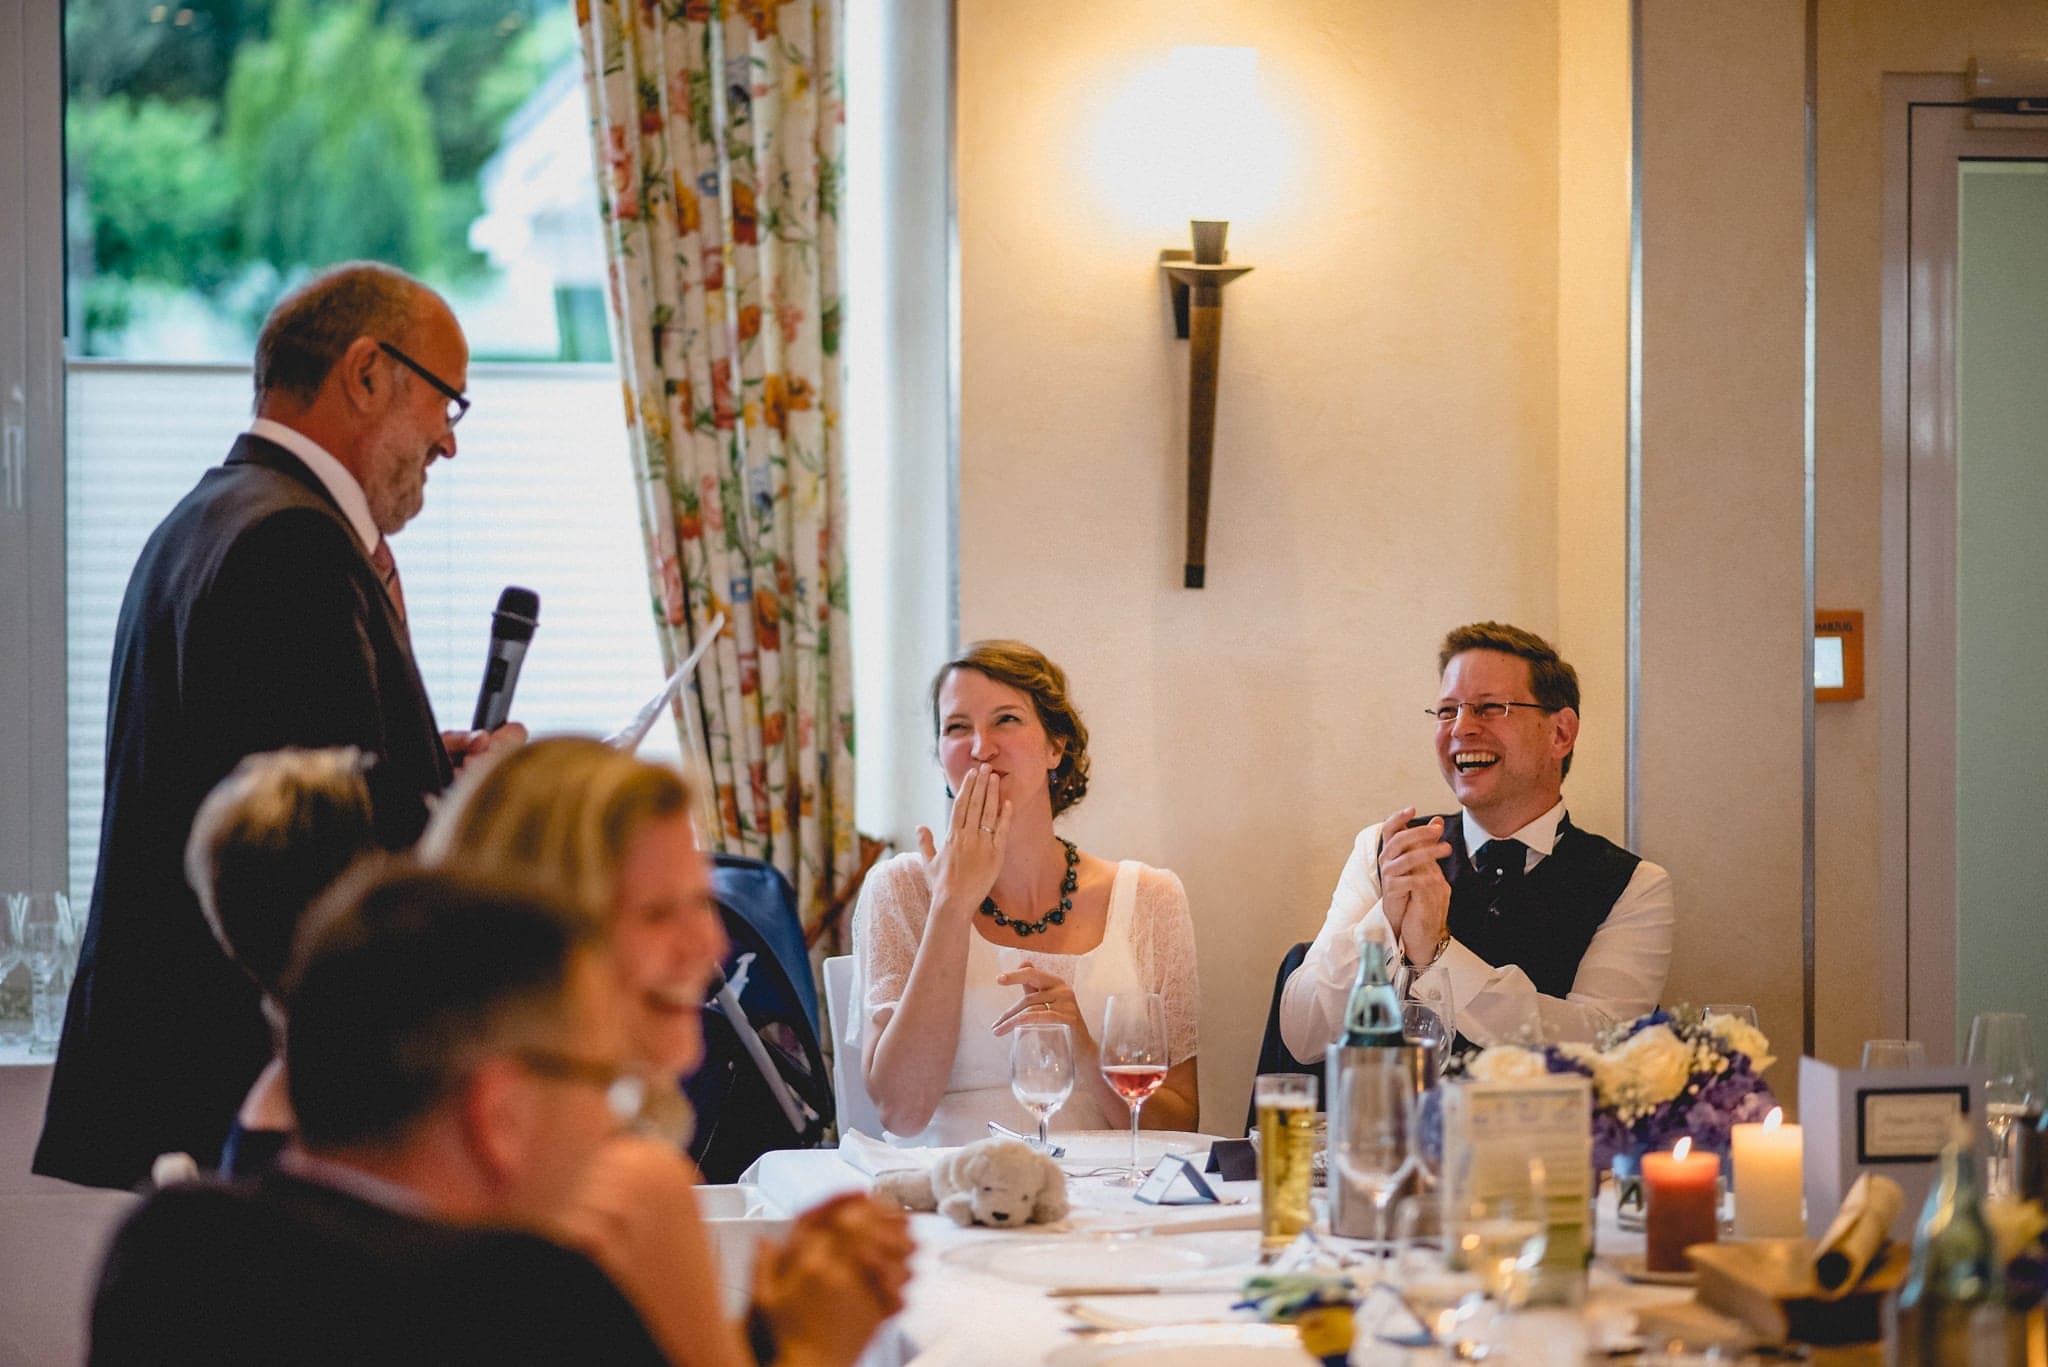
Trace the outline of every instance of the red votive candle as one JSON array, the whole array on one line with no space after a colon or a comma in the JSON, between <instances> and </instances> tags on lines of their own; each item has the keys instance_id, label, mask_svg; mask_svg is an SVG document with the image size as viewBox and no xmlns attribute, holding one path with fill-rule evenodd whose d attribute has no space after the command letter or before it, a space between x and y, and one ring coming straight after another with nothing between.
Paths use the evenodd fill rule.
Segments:
<instances>
[{"instance_id":1,"label":"red votive candle","mask_svg":"<svg viewBox=\"0 0 2048 1367\"><path fill-rule=\"evenodd\" d=\"M1646 1153L1641 1160L1647 1200L1645 1223L1648 1270L1655 1272L1685 1272L1692 1266L1684 1251L1691 1244L1716 1242L1718 1227L1718 1200L1719 1156L1711 1153L1692 1153L1690 1138L1681 1139L1671 1153Z\"/></svg>"}]
</instances>

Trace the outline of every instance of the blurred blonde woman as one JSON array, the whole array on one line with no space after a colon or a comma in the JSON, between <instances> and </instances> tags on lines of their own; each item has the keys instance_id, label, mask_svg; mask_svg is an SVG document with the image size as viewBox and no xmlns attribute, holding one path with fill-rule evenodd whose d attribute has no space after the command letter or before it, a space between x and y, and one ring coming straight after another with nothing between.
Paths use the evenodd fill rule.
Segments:
<instances>
[{"instance_id":1,"label":"blurred blonde woman","mask_svg":"<svg viewBox=\"0 0 2048 1367\"><path fill-rule=\"evenodd\" d=\"M700 1007L728 946L692 818L692 790L681 773L583 737L554 737L530 743L464 777L436 812L418 849L425 862L523 880L585 911L607 931L631 1047L649 1079L658 1137L620 1137L594 1163L565 1237L586 1250L622 1283L678 1362L718 1364L748 1360L738 1327L721 1321L715 1263L691 1190L699 1175L680 1149L689 1117L676 1080L702 1062ZM784 1247L762 1249L745 1336L759 1357L772 1338L782 1364L852 1362L882 1320L900 1308L910 1246L904 1216L861 1195L831 1201L801 1215Z\"/></svg>"},{"instance_id":2,"label":"blurred blonde woman","mask_svg":"<svg viewBox=\"0 0 2048 1367\"><path fill-rule=\"evenodd\" d=\"M424 861L528 881L586 911L607 930L636 1058L657 1084L658 1112L673 1139L687 1140L684 1104L674 1082L701 1063L703 1045L699 1010L727 945L692 819L690 789L681 773L583 737L555 737L522 747L460 782L432 819L419 847Z\"/></svg>"}]
</instances>

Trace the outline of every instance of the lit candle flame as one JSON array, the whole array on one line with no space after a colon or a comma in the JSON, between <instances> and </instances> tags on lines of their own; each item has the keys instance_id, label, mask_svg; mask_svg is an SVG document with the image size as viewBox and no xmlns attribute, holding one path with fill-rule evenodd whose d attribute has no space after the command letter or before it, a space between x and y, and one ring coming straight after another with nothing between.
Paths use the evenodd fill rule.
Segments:
<instances>
[{"instance_id":1,"label":"lit candle flame","mask_svg":"<svg viewBox=\"0 0 2048 1367\"><path fill-rule=\"evenodd\" d=\"M1678 1162L1684 1162L1689 1155L1692 1147L1692 1142L1689 1136L1680 1139L1673 1148L1673 1159Z\"/></svg>"},{"instance_id":2,"label":"lit candle flame","mask_svg":"<svg viewBox=\"0 0 2048 1367\"><path fill-rule=\"evenodd\" d=\"M1782 1107L1773 1107L1763 1122L1763 1130L1772 1131L1778 1129L1783 1123L1783 1112Z\"/></svg>"}]
</instances>

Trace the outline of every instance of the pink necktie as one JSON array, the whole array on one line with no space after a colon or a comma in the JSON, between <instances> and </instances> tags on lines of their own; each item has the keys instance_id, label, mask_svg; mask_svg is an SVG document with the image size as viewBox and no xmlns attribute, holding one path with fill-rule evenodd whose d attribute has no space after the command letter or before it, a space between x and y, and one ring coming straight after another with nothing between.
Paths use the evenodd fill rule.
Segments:
<instances>
[{"instance_id":1,"label":"pink necktie","mask_svg":"<svg viewBox=\"0 0 2048 1367\"><path fill-rule=\"evenodd\" d=\"M371 563L378 574L386 592L396 610L402 624L406 623L406 610L403 592L395 560L389 548L388 539L380 537L376 547L371 556Z\"/></svg>"}]
</instances>

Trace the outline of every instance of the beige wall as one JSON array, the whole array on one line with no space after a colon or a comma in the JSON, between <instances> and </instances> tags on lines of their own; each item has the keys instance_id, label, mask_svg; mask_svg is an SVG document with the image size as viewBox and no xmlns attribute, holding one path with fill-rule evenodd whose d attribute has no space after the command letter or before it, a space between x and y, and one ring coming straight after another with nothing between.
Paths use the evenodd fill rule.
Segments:
<instances>
[{"instance_id":1,"label":"beige wall","mask_svg":"<svg viewBox=\"0 0 2048 1367\"><path fill-rule=\"evenodd\" d=\"M1554 642L1580 675L1584 723L1571 774L1571 810L1575 823L1620 841L1624 838L1626 671L1627 394L1631 159L1630 7L1627 0L1560 0L1558 93L1557 514L1558 620Z\"/></svg>"},{"instance_id":2,"label":"beige wall","mask_svg":"<svg viewBox=\"0 0 2048 1367\"><path fill-rule=\"evenodd\" d=\"M1093 850L1173 867L1188 885L1201 946L1204 1120L1226 1131L1241 1117L1276 965L1287 944L1313 934L1355 832L1400 804L1445 805L1421 709L1434 690L1433 647L1448 624L1494 615L1550 632L1558 625L1558 15L1550 5L1332 0L1285 4L960 0L957 84L961 358L959 563L961 635L1016 634L1067 664L1096 740L1096 784L1070 827ZM1134 71L1161 61L1174 43L1252 45L1295 158L1275 208L1232 223L1232 256L1258 268L1228 288L1207 589L1181 589L1187 350L1173 338L1156 253L1187 238L1182 220L1142 220L1088 169L1094 126Z\"/></svg>"},{"instance_id":3,"label":"beige wall","mask_svg":"<svg viewBox=\"0 0 2048 1367\"><path fill-rule=\"evenodd\" d=\"M1639 17L1641 346L1638 835L1640 852L1671 869L1681 913L1667 1001L1752 1003L1783 1058L1771 1082L1789 1099L1804 1019L1802 910L1806 599L1804 450L1805 114L1804 16L1781 0L1736 0L1705 7L1688 0L1640 0Z\"/></svg>"},{"instance_id":4,"label":"beige wall","mask_svg":"<svg viewBox=\"0 0 2048 1367\"><path fill-rule=\"evenodd\" d=\"M1820 1056L1836 1064L1854 1062L1862 1039L1900 1033L1904 1021L1901 955L1889 944L1879 882L1880 709L1896 683L1876 668L1884 651L1881 546L1880 334L1883 161L1880 88L1886 72L1963 72L1970 57L2048 48L2048 10L2030 0L1932 5L1920 0L1819 0L1818 88L1818 362L1816 384L1816 597L1822 608L1860 608L1866 612L1866 699L1820 707L1816 713L1817 1008Z\"/></svg>"},{"instance_id":5,"label":"beige wall","mask_svg":"<svg viewBox=\"0 0 2048 1367\"><path fill-rule=\"evenodd\" d=\"M963 637L1002 631L1035 639L1069 663L1098 737L1100 782L1073 827L1094 848L1176 867L1194 900L1204 968L1205 1092L1212 1121L1236 1116L1279 952L1314 927L1353 830L1397 803L1443 798L1412 709L1429 688L1431 643L1447 622L1499 614L1554 633L1586 673L1589 721L1570 796L1588 826L1620 835L1624 644L1617 359L1625 345L1625 234L1626 27L1621 0L1530 5L1387 3L1040 5L961 0L958 80L961 291L960 616ZM1649 1L1646 248L1643 847L1678 873L1686 927L1671 995L1756 998L1781 1044L1798 1036L1801 556L1799 286L1801 15L1777 1L1704 7ZM1878 634L1879 85L1884 70L1960 70L1971 52L2042 46L2048 22L2037 5L1820 2L1816 586L1821 605L1863 607ZM1092 127L1129 75L1181 42L1253 45L1295 156L1277 208L1233 222L1232 252L1260 269L1229 289L1208 590L1179 589L1186 350L1171 338L1153 258L1185 232L1165 215L1146 220L1090 174ZM1838 1062L1890 1023L1878 949L1876 708L1888 681L1873 671L1870 700L1816 713L1819 1052ZM1755 795L1717 849L1697 813Z\"/></svg>"}]
</instances>

